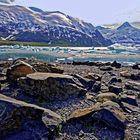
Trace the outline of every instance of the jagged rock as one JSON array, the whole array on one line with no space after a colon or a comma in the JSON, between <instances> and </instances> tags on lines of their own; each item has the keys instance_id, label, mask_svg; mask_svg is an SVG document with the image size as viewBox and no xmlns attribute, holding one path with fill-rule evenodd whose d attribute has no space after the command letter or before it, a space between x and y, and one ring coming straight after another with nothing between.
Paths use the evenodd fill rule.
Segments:
<instances>
[{"instance_id":1,"label":"jagged rock","mask_svg":"<svg viewBox=\"0 0 140 140\"><path fill-rule=\"evenodd\" d=\"M32 66L27 63L20 60L16 61L7 71L7 75L6 73L7 77L7 80L10 81L14 81L21 77L26 77L27 74L34 73L35 71L35 70Z\"/></svg>"},{"instance_id":2,"label":"jagged rock","mask_svg":"<svg viewBox=\"0 0 140 140\"><path fill-rule=\"evenodd\" d=\"M58 74L52 73L41 73L35 72L37 73L29 74L25 77L27 78L21 78L18 80L18 84L23 90L24 88L25 93L29 95L36 96L38 97L39 96L45 99L52 100L64 100L73 97L83 96L85 95L87 91L85 90L83 85L78 80L73 77L69 75Z\"/></svg>"},{"instance_id":3,"label":"jagged rock","mask_svg":"<svg viewBox=\"0 0 140 140\"><path fill-rule=\"evenodd\" d=\"M110 71L114 69L110 66L101 66L100 69L102 71Z\"/></svg>"},{"instance_id":4,"label":"jagged rock","mask_svg":"<svg viewBox=\"0 0 140 140\"><path fill-rule=\"evenodd\" d=\"M79 80L85 88L89 91L95 92L96 93L100 91L101 87L101 83L98 81L92 80L85 78L82 77L82 76L75 74L73 75L71 76L73 76Z\"/></svg>"},{"instance_id":5,"label":"jagged rock","mask_svg":"<svg viewBox=\"0 0 140 140\"><path fill-rule=\"evenodd\" d=\"M140 83L138 82L132 81L128 81L125 85L126 88L132 90L140 91Z\"/></svg>"},{"instance_id":6,"label":"jagged rock","mask_svg":"<svg viewBox=\"0 0 140 140\"><path fill-rule=\"evenodd\" d=\"M115 101L117 101L117 95L113 93L109 92L105 93L100 93L99 96L98 94L96 98L98 102L104 102L108 100Z\"/></svg>"},{"instance_id":7,"label":"jagged rock","mask_svg":"<svg viewBox=\"0 0 140 140\"><path fill-rule=\"evenodd\" d=\"M137 101L136 96L132 95L125 95L121 96L121 101L124 102L128 103L129 104L134 106L138 106L138 105Z\"/></svg>"},{"instance_id":8,"label":"jagged rock","mask_svg":"<svg viewBox=\"0 0 140 140\"><path fill-rule=\"evenodd\" d=\"M100 74L93 73L89 73L84 77L86 78L97 81L101 81L102 77Z\"/></svg>"},{"instance_id":9,"label":"jagged rock","mask_svg":"<svg viewBox=\"0 0 140 140\"><path fill-rule=\"evenodd\" d=\"M110 65L113 67L117 68L121 68L121 64L116 61L115 61Z\"/></svg>"},{"instance_id":10,"label":"jagged rock","mask_svg":"<svg viewBox=\"0 0 140 140\"><path fill-rule=\"evenodd\" d=\"M92 90L93 87L96 82L96 81L85 78L77 74L72 74L73 77L79 80L82 85L83 85L85 89L90 90Z\"/></svg>"},{"instance_id":11,"label":"jagged rock","mask_svg":"<svg viewBox=\"0 0 140 140\"><path fill-rule=\"evenodd\" d=\"M40 120L44 126L50 130L54 129L62 122L61 117L54 112L45 108L40 107L36 105L27 103L22 101L17 100L13 98L5 96L5 95L0 94L0 133L1 131L0 136L6 135L11 132L13 132L17 130L23 126L21 125L24 125L26 121L31 121Z\"/></svg>"},{"instance_id":12,"label":"jagged rock","mask_svg":"<svg viewBox=\"0 0 140 140\"><path fill-rule=\"evenodd\" d=\"M121 93L123 91L122 87L121 87L114 85L110 85L109 87L109 91L114 93L117 94Z\"/></svg>"}]
</instances>

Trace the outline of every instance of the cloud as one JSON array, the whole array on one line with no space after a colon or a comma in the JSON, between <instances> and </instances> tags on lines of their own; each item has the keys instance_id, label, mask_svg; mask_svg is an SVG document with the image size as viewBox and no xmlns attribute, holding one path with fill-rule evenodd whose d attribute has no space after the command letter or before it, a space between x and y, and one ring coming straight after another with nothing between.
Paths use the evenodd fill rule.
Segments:
<instances>
[{"instance_id":1,"label":"cloud","mask_svg":"<svg viewBox=\"0 0 140 140\"><path fill-rule=\"evenodd\" d=\"M16 1L14 0L0 0L0 2L9 4L10 3Z\"/></svg>"}]
</instances>

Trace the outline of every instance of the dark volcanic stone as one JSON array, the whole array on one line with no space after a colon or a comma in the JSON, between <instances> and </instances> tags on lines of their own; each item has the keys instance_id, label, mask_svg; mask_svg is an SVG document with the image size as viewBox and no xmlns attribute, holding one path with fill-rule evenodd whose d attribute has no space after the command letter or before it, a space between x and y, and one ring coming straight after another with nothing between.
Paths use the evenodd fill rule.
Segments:
<instances>
[{"instance_id":1,"label":"dark volcanic stone","mask_svg":"<svg viewBox=\"0 0 140 140\"><path fill-rule=\"evenodd\" d=\"M109 80L109 84L117 83L118 82L122 82L122 80L115 77L112 77L110 81Z\"/></svg>"},{"instance_id":2,"label":"dark volcanic stone","mask_svg":"<svg viewBox=\"0 0 140 140\"><path fill-rule=\"evenodd\" d=\"M117 94L121 93L123 91L122 87L116 86L117 85L113 85L109 86L109 91L114 93Z\"/></svg>"},{"instance_id":3,"label":"dark volcanic stone","mask_svg":"<svg viewBox=\"0 0 140 140\"><path fill-rule=\"evenodd\" d=\"M113 67L117 68L121 68L121 64L116 61L115 61L110 65Z\"/></svg>"},{"instance_id":4,"label":"dark volcanic stone","mask_svg":"<svg viewBox=\"0 0 140 140\"><path fill-rule=\"evenodd\" d=\"M128 96L123 96L121 99L122 102L125 102L129 104L134 106L138 106L138 104L135 96L130 96L126 95Z\"/></svg>"}]
</instances>

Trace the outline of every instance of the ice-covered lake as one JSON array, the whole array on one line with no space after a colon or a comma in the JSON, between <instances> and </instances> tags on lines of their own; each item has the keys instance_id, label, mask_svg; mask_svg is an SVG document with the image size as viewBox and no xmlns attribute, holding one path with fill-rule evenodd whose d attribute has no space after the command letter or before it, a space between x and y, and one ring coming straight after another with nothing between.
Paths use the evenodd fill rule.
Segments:
<instances>
[{"instance_id":1,"label":"ice-covered lake","mask_svg":"<svg viewBox=\"0 0 140 140\"><path fill-rule=\"evenodd\" d=\"M50 62L63 62L82 61L112 61L116 60L122 63L131 63L140 62L140 51L139 47L131 47L125 46L113 48L114 47L95 47L97 48L91 47L40 47L22 46L16 45L14 46L0 46L0 60L10 60L20 58L29 58L33 57L38 59Z\"/></svg>"}]
</instances>

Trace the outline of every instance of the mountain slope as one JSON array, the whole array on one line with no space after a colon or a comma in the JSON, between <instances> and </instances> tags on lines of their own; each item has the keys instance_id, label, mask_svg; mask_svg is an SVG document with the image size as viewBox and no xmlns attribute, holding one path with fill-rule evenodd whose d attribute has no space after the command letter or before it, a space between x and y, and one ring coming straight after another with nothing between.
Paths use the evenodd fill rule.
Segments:
<instances>
[{"instance_id":1,"label":"mountain slope","mask_svg":"<svg viewBox=\"0 0 140 140\"><path fill-rule=\"evenodd\" d=\"M58 11L50 12L44 11L40 9L33 7L27 8L20 6L12 6L0 5L0 36L2 40L13 40L20 41L45 42L53 45L65 44L73 46L106 46L111 44L112 42L109 40L104 38L98 30L91 24L64 14Z\"/></svg>"},{"instance_id":2,"label":"mountain slope","mask_svg":"<svg viewBox=\"0 0 140 140\"><path fill-rule=\"evenodd\" d=\"M107 38L112 40L112 42L119 43L128 43L139 44L140 42L140 29L137 28L130 24L131 23L126 22L124 23L118 27L116 28L102 28L97 27L100 32L105 36L103 37L107 37Z\"/></svg>"}]
</instances>

